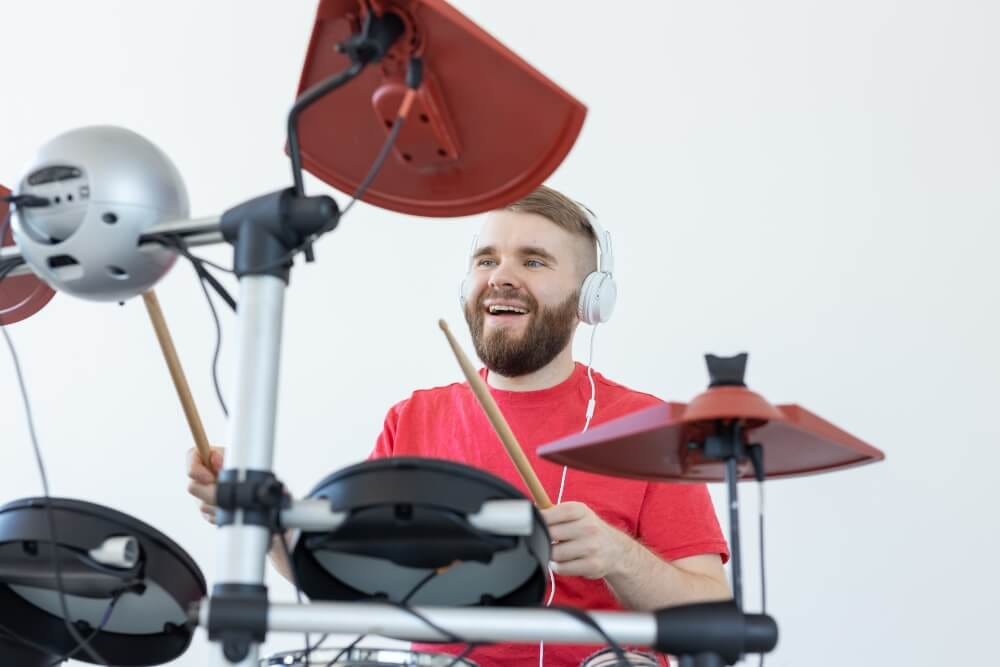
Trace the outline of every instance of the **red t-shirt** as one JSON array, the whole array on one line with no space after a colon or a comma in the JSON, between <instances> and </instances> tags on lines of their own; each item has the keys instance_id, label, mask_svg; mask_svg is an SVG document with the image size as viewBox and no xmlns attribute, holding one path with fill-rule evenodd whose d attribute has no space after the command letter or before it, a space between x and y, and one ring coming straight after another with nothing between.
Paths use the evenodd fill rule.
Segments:
<instances>
[{"instance_id":1,"label":"red t-shirt","mask_svg":"<svg viewBox=\"0 0 1000 667\"><path fill-rule=\"evenodd\" d=\"M666 560L713 553L728 559L728 551L705 485L653 483L597 475L571 469L567 473L562 500L583 502L610 524L632 536ZM416 392L391 408L371 458L394 456L423 456L460 462L487 471L529 494L467 383L455 384ZM590 386L585 365L577 363L571 377L559 385L539 391L517 392L489 389L553 502L558 496L562 467L538 457L536 451L540 446L583 430ZM592 372L596 388L596 406L591 427L662 402L651 395L631 390ZM593 610L614 610L622 608L604 581L557 575L554 604ZM475 649L468 657L483 667L538 664L538 644L503 644ZM545 644L545 665L573 667L601 647ZM462 645L414 645L414 650L461 652Z\"/></svg>"}]
</instances>

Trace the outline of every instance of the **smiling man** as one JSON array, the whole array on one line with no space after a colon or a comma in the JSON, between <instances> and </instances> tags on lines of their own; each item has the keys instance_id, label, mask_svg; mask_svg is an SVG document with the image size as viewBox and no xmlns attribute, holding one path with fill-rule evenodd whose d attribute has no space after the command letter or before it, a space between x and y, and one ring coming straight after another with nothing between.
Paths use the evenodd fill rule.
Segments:
<instances>
[{"instance_id":1,"label":"smiling man","mask_svg":"<svg viewBox=\"0 0 1000 667\"><path fill-rule=\"evenodd\" d=\"M705 486L699 485L652 484L571 471L537 457L538 446L582 430L588 420L588 402L592 394L587 366L573 362L572 341L584 315L579 293L587 276L598 269L598 244L587 214L577 203L553 189L542 187L522 200L486 216L475 244L462 290L464 311L476 350L485 367L481 373L550 496L562 501L542 513L554 542L551 565L557 576L553 604L593 609L646 609L730 597L722 564L728 553ZM446 458L482 468L526 490L466 383L416 392L390 410L373 456L413 455ZM592 371L594 395L593 425L657 404L655 397L628 389ZM481 665L538 664L538 647L524 644L486 647L475 650L469 657ZM577 666L593 651L592 647L550 645L545 648L545 665Z\"/></svg>"},{"instance_id":2,"label":"smiling man","mask_svg":"<svg viewBox=\"0 0 1000 667\"><path fill-rule=\"evenodd\" d=\"M463 307L477 353L485 367L480 372L550 496L559 500L555 506L542 512L553 540L552 569L556 575L553 604L590 609L648 609L730 597L722 565L729 555L705 486L694 484L660 484L606 477L563 468L537 457L538 446L658 403L660 399L627 388L572 360L572 341L581 320L593 320L592 305L581 299L581 288L599 265L597 236L585 211L574 200L543 186L520 201L485 216L462 287ZM486 470L527 491L467 384L455 384L416 392L390 409L371 457L419 456L449 459ZM509 644L476 648L469 657L483 667L538 664L538 645ZM543 663L561 667L577 667L595 650L592 646L547 645ZM214 498L214 475L189 455L190 492L206 502ZM465 647L434 645L420 648L458 653ZM215 509L203 504L207 517Z\"/></svg>"}]
</instances>

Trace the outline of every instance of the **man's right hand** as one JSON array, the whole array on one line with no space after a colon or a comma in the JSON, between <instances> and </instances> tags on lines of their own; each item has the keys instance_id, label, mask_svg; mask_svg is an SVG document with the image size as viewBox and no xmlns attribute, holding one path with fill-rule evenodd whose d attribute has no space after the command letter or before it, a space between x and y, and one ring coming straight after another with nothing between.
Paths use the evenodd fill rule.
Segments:
<instances>
[{"instance_id":1,"label":"man's right hand","mask_svg":"<svg viewBox=\"0 0 1000 667\"><path fill-rule=\"evenodd\" d=\"M196 449L190 449L187 454L187 470L189 479L188 492L200 502L200 511L203 517L211 524L215 524L215 505L218 473L222 470L224 458L224 448L216 447L211 447L211 469L203 463L199 454ZM290 569L290 565L285 557L284 550L276 540L281 539L275 536L268 554L274 566L279 573L290 582L294 582Z\"/></svg>"},{"instance_id":2,"label":"man's right hand","mask_svg":"<svg viewBox=\"0 0 1000 667\"><path fill-rule=\"evenodd\" d=\"M187 471L189 479L188 492L200 501L200 511L204 518L211 523L215 524L216 479L223 466L224 454L224 448L218 447L211 447L211 469L203 463L197 450L193 448L187 452Z\"/></svg>"}]
</instances>

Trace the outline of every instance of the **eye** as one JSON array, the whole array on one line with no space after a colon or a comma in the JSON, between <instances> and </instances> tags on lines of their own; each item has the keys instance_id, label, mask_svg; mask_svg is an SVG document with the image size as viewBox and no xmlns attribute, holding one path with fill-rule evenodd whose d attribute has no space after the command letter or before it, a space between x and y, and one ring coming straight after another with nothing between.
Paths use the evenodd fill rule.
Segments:
<instances>
[{"instance_id":1,"label":"eye","mask_svg":"<svg viewBox=\"0 0 1000 667\"><path fill-rule=\"evenodd\" d=\"M530 259L525 261L525 266L531 268L541 268L545 266L545 264L543 261L536 259Z\"/></svg>"},{"instance_id":2,"label":"eye","mask_svg":"<svg viewBox=\"0 0 1000 667\"><path fill-rule=\"evenodd\" d=\"M493 267L496 263L494 259L488 258L480 258L476 260L475 265L477 267Z\"/></svg>"}]
</instances>

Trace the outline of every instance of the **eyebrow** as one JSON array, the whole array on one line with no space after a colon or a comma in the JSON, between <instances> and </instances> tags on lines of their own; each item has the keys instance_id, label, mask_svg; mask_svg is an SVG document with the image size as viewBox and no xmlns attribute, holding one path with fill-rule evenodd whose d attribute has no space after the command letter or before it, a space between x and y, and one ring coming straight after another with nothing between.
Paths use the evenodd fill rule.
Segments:
<instances>
[{"instance_id":1,"label":"eyebrow","mask_svg":"<svg viewBox=\"0 0 1000 667\"><path fill-rule=\"evenodd\" d=\"M517 253L522 256L533 256L538 257L552 264L558 264L557 259L550 253L540 246L522 246L517 249ZM472 259L474 260L484 256L497 254L496 247L491 245L478 248L472 255Z\"/></svg>"}]
</instances>

